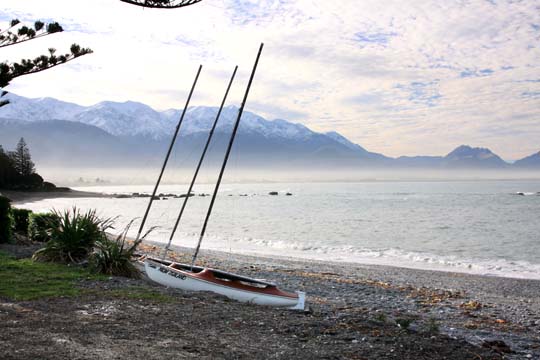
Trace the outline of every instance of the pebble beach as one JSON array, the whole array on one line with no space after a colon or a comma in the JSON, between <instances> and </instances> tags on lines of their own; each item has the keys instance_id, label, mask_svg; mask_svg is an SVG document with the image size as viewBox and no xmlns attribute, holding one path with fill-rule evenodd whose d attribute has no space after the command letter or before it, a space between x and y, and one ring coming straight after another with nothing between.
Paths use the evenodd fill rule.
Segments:
<instances>
[{"instance_id":1,"label":"pebble beach","mask_svg":"<svg viewBox=\"0 0 540 360\"><path fill-rule=\"evenodd\" d=\"M147 281L113 277L106 281L88 281L80 284L86 295L75 298L67 297L17 302L0 299L0 342L4 359L99 359L103 358L160 359L166 356L189 359L251 359L255 358L284 359L534 359L540 358L540 281L490 277L379 266L257 257L202 250L200 264L274 282L284 289L306 291L308 304L304 312L239 303L211 293L190 293L158 286ZM148 289L159 296L136 298L120 298L112 295L125 288ZM192 250L176 247L168 255L174 260L187 261ZM142 253L157 255L162 248L156 244L146 243L141 246ZM25 247L14 246L3 249L17 256L25 256Z\"/></svg>"}]
</instances>

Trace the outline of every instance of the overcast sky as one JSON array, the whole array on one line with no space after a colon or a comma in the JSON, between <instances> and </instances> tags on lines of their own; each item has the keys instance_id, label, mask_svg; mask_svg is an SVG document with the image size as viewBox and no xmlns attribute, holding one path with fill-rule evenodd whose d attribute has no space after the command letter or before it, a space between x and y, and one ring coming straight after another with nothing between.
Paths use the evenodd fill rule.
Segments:
<instances>
[{"instance_id":1,"label":"overcast sky","mask_svg":"<svg viewBox=\"0 0 540 360\"><path fill-rule=\"evenodd\" d=\"M300 0L296 1L206 0L188 7L172 10L143 9L114 0L3 0L0 15L1 30L12 17L25 22L56 20L64 26L65 32L1 50L0 60L16 60L45 53L49 46L66 53L73 41L96 52L48 71L15 79L7 90L26 97L53 97L87 106L104 100L143 102L158 110L182 107L199 63L204 65L203 72L191 105L218 105L234 65L239 64L240 71L231 103L239 103L260 42L266 45L246 108L269 119L281 118L301 123L317 131L335 130L369 150L391 156L427 154L444 155L460 144L487 147L509 161L540 151L540 0L518 1L481 0L429 1L354 0L332 1Z\"/></svg>"}]
</instances>

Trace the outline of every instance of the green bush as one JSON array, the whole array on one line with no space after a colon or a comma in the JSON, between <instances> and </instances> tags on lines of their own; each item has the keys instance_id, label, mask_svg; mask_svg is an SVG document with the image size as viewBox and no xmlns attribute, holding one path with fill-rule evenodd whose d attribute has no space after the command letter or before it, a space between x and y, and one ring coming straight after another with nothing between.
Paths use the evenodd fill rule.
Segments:
<instances>
[{"instance_id":1,"label":"green bush","mask_svg":"<svg viewBox=\"0 0 540 360\"><path fill-rule=\"evenodd\" d=\"M139 271L132 262L132 258L138 246L143 240L153 229L151 229L138 240L134 242L130 245L126 240L126 235L133 222L132 220L126 227L123 232L114 239L110 239L104 236L96 242L94 250L90 256L89 262L93 271L108 275L122 276L134 278L138 278L140 275Z\"/></svg>"},{"instance_id":2,"label":"green bush","mask_svg":"<svg viewBox=\"0 0 540 360\"><path fill-rule=\"evenodd\" d=\"M28 228L28 235L31 241L44 242L50 240L51 228L59 226L59 219L57 214L53 213L32 213L29 215Z\"/></svg>"},{"instance_id":3,"label":"green bush","mask_svg":"<svg viewBox=\"0 0 540 360\"><path fill-rule=\"evenodd\" d=\"M7 197L0 196L0 243L6 243L11 240L12 232L12 219L10 215L10 210L11 208L10 201Z\"/></svg>"},{"instance_id":4,"label":"green bush","mask_svg":"<svg viewBox=\"0 0 540 360\"><path fill-rule=\"evenodd\" d=\"M12 218L14 223L13 224L15 232L20 234L27 235L28 231L29 223L29 216L32 212L31 210L25 209L12 208L11 211Z\"/></svg>"},{"instance_id":5,"label":"green bush","mask_svg":"<svg viewBox=\"0 0 540 360\"><path fill-rule=\"evenodd\" d=\"M103 220L98 217L95 210L90 210L83 214L75 207L71 210L66 210L62 213L54 211L52 212L58 216L59 225L50 229L50 239L43 248L34 253L33 258L37 260L67 263L78 263L86 259L94 244L105 236L104 231L113 225L110 219Z\"/></svg>"}]
</instances>

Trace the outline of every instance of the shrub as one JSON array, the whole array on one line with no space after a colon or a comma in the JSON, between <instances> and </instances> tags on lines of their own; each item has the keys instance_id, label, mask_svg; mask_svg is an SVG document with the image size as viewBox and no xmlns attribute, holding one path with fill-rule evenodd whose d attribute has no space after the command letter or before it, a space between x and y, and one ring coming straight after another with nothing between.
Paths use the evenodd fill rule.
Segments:
<instances>
[{"instance_id":1,"label":"shrub","mask_svg":"<svg viewBox=\"0 0 540 360\"><path fill-rule=\"evenodd\" d=\"M56 185L52 183L45 181L44 181L42 185L43 190L48 191L52 191L56 189Z\"/></svg>"},{"instance_id":2,"label":"shrub","mask_svg":"<svg viewBox=\"0 0 540 360\"><path fill-rule=\"evenodd\" d=\"M395 321L398 327L402 328L400 329L408 330L413 322L415 320L408 318L397 318Z\"/></svg>"},{"instance_id":3,"label":"shrub","mask_svg":"<svg viewBox=\"0 0 540 360\"><path fill-rule=\"evenodd\" d=\"M23 209L12 208L11 213L14 224L13 224L15 232L20 234L27 235L29 226L29 216L32 212L31 210Z\"/></svg>"},{"instance_id":4,"label":"shrub","mask_svg":"<svg viewBox=\"0 0 540 360\"><path fill-rule=\"evenodd\" d=\"M78 263L86 259L89 253L96 242L104 237L104 231L112 226L111 219L103 220L98 217L95 210L90 210L83 214L75 207L71 210L67 210L62 213L54 211L52 212L58 216L58 226L50 228L50 239L43 248L35 252L33 258L37 260L49 261L67 263Z\"/></svg>"},{"instance_id":5,"label":"shrub","mask_svg":"<svg viewBox=\"0 0 540 360\"><path fill-rule=\"evenodd\" d=\"M50 240L51 229L59 226L59 219L57 214L53 213L31 213L29 217L28 226L28 235L31 241L44 242Z\"/></svg>"},{"instance_id":6,"label":"shrub","mask_svg":"<svg viewBox=\"0 0 540 360\"><path fill-rule=\"evenodd\" d=\"M441 333L440 332L440 328L439 324L436 319L431 317L428 321L427 324L427 329L428 333L435 334Z\"/></svg>"},{"instance_id":7,"label":"shrub","mask_svg":"<svg viewBox=\"0 0 540 360\"><path fill-rule=\"evenodd\" d=\"M387 321L387 316L384 312L380 311L381 312L377 312L377 314L375 316L376 321L381 322L383 323Z\"/></svg>"},{"instance_id":8,"label":"shrub","mask_svg":"<svg viewBox=\"0 0 540 360\"><path fill-rule=\"evenodd\" d=\"M42 186L43 182L43 178L38 174L36 173L32 173L32 174L21 176L18 182L18 188L22 189L26 189L30 190L34 189L38 189Z\"/></svg>"},{"instance_id":9,"label":"shrub","mask_svg":"<svg viewBox=\"0 0 540 360\"><path fill-rule=\"evenodd\" d=\"M90 257L90 265L93 270L99 273L110 275L138 278L140 275L139 271L131 261L137 247L143 240L153 229L151 229L147 232L141 238L130 245L126 240L126 235L133 222L132 220L126 227L123 232L114 239L110 239L105 236L96 241L95 247Z\"/></svg>"},{"instance_id":10,"label":"shrub","mask_svg":"<svg viewBox=\"0 0 540 360\"><path fill-rule=\"evenodd\" d=\"M11 240L12 230L12 220L10 214L11 205L10 207L10 201L7 197L0 196L0 243L6 243Z\"/></svg>"}]
</instances>

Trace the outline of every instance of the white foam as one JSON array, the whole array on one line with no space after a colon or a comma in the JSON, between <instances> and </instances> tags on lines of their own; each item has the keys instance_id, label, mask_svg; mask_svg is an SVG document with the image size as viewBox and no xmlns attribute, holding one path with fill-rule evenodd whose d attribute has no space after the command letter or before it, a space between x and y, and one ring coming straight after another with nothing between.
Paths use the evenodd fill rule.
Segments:
<instances>
[{"instance_id":1,"label":"white foam","mask_svg":"<svg viewBox=\"0 0 540 360\"><path fill-rule=\"evenodd\" d=\"M501 259L496 260L472 258L462 258L455 256L444 256L423 252L406 251L398 248L380 249L368 249L351 246L336 247L330 246L314 246L293 242L246 238L224 239L215 236L208 236L204 243L207 249L251 255L268 256L275 256L326 261L393 266L417 269L466 273L479 275L540 280L540 264L533 264L526 261L512 261ZM182 234L183 245L195 242L195 234Z\"/></svg>"}]
</instances>

